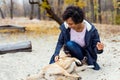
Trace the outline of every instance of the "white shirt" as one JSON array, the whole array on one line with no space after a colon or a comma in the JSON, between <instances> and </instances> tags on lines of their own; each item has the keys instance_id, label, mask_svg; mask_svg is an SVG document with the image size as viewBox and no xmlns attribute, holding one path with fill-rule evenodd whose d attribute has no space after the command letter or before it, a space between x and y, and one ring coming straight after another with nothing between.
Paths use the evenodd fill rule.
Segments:
<instances>
[{"instance_id":1,"label":"white shirt","mask_svg":"<svg viewBox=\"0 0 120 80\"><path fill-rule=\"evenodd\" d=\"M86 30L86 26L85 26L82 32L77 32L73 29L71 29L70 34L70 40L76 42L77 43L82 47L86 46L85 45L85 36Z\"/></svg>"}]
</instances>

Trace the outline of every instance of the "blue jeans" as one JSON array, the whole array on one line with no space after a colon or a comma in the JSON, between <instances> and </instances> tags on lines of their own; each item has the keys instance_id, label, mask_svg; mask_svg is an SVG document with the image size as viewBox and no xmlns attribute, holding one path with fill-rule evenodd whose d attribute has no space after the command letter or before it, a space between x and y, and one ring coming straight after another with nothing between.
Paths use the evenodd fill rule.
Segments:
<instances>
[{"instance_id":1,"label":"blue jeans","mask_svg":"<svg viewBox=\"0 0 120 80\"><path fill-rule=\"evenodd\" d=\"M75 57L80 60L84 60L83 59L85 55L85 52L83 48L75 42L73 41L69 41L65 44L64 51L66 54L66 50L69 54L71 54L72 57Z\"/></svg>"},{"instance_id":2,"label":"blue jeans","mask_svg":"<svg viewBox=\"0 0 120 80\"><path fill-rule=\"evenodd\" d=\"M70 41L68 42L67 42L65 46L64 51L67 55L67 53L71 54L72 57L75 57L80 60L84 60L83 59L85 55L88 59L87 60L88 65L94 65L94 69L93 67L94 70L99 70L100 68L98 64L95 62L97 61L95 61L91 58L90 54L86 54L88 53L83 49L85 48L83 48L75 42L71 41Z\"/></svg>"}]
</instances>

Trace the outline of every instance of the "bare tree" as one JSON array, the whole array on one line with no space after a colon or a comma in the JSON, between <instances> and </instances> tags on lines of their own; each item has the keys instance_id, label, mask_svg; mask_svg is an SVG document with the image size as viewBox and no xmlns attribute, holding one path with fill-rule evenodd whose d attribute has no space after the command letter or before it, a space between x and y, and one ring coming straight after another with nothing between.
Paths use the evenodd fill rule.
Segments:
<instances>
[{"instance_id":1,"label":"bare tree","mask_svg":"<svg viewBox=\"0 0 120 80\"><path fill-rule=\"evenodd\" d=\"M117 14L120 14L120 0L117 0Z\"/></svg>"},{"instance_id":2,"label":"bare tree","mask_svg":"<svg viewBox=\"0 0 120 80\"><path fill-rule=\"evenodd\" d=\"M63 0L58 0L58 5L57 14L60 18L61 17L62 11Z\"/></svg>"},{"instance_id":3,"label":"bare tree","mask_svg":"<svg viewBox=\"0 0 120 80\"><path fill-rule=\"evenodd\" d=\"M23 2L24 14L25 17L30 17L31 5L31 3L30 5L28 0L23 0Z\"/></svg>"},{"instance_id":4,"label":"bare tree","mask_svg":"<svg viewBox=\"0 0 120 80\"><path fill-rule=\"evenodd\" d=\"M11 0L10 3L11 3L10 10L10 16L12 20L13 18L13 0Z\"/></svg>"},{"instance_id":5,"label":"bare tree","mask_svg":"<svg viewBox=\"0 0 120 80\"><path fill-rule=\"evenodd\" d=\"M30 20L33 19L34 9L34 4L31 4L31 9L30 16ZM32 1L33 3L33 0Z\"/></svg>"},{"instance_id":6,"label":"bare tree","mask_svg":"<svg viewBox=\"0 0 120 80\"><path fill-rule=\"evenodd\" d=\"M41 14L40 13L41 11L39 6L37 6L38 8L38 12L37 16L38 14L37 18L40 19L41 19ZM41 2L38 0L39 4Z\"/></svg>"},{"instance_id":7,"label":"bare tree","mask_svg":"<svg viewBox=\"0 0 120 80\"><path fill-rule=\"evenodd\" d=\"M27 15L25 4L25 1L23 0L23 3L24 13L25 18Z\"/></svg>"},{"instance_id":8,"label":"bare tree","mask_svg":"<svg viewBox=\"0 0 120 80\"><path fill-rule=\"evenodd\" d=\"M98 9L98 17L99 23L102 23L101 12L101 0L98 0L98 6L99 4Z\"/></svg>"},{"instance_id":9,"label":"bare tree","mask_svg":"<svg viewBox=\"0 0 120 80\"><path fill-rule=\"evenodd\" d=\"M90 4L91 8L90 6L91 14L91 21L94 22L95 22L94 11L94 4L93 0L90 0Z\"/></svg>"},{"instance_id":10,"label":"bare tree","mask_svg":"<svg viewBox=\"0 0 120 80\"><path fill-rule=\"evenodd\" d=\"M54 12L51 7L48 1L49 0L42 0L42 3L41 3L37 1L38 2L33 2L30 0L29 1L29 3L32 4L38 4L40 8L41 7L44 8L49 15L49 17L56 21L58 24L62 24L63 22Z\"/></svg>"},{"instance_id":11,"label":"bare tree","mask_svg":"<svg viewBox=\"0 0 120 80\"><path fill-rule=\"evenodd\" d=\"M5 18L1 8L0 7L0 11L2 19L4 19Z\"/></svg>"}]
</instances>

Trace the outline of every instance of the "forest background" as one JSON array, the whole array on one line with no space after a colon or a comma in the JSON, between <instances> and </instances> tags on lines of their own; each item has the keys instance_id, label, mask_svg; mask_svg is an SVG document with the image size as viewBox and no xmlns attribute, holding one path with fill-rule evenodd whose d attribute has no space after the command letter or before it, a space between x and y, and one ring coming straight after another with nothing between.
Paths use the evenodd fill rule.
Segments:
<instances>
[{"instance_id":1,"label":"forest background","mask_svg":"<svg viewBox=\"0 0 120 80\"><path fill-rule=\"evenodd\" d=\"M120 0L0 0L0 10L1 18L11 18L11 19L15 17L26 17L30 19L32 19L36 18L40 20L52 20L52 19L56 21L60 24L62 23L61 17L63 12L68 5L75 5L80 6L84 10L87 21L88 20L95 23L114 24L120 24ZM50 13L51 10L54 13ZM58 18L60 19L55 19L53 18Z\"/></svg>"}]
</instances>

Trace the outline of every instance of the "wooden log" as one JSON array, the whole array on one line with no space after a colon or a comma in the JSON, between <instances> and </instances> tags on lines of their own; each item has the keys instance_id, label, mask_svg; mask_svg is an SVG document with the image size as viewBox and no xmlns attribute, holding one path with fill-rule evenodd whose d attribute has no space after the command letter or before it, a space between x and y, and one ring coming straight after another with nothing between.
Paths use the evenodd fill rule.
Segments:
<instances>
[{"instance_id":1,"label":"wooden log","mask_svg":"<svg viewBox=\"0 0 120 80\"><path fill-rule=\"evenodd\" d=\"M15 43L4 44L0 45L0 54L10 53L21 52L31 52L32 50L32 46L31 41L27 41L23 42L19 42Z\"/></svg>"},{"instance_id":2,"label":"wooden log","mask_svg":"<svg viewBox=\"0 0 120 80\"><path fill-rule=\"evenodd\" d=\"M1 25L0 28L0 30L10 29L17 30L21 32L25 32L26 30L24 26L12 25Z\"/></svg>"}]
</instances>

